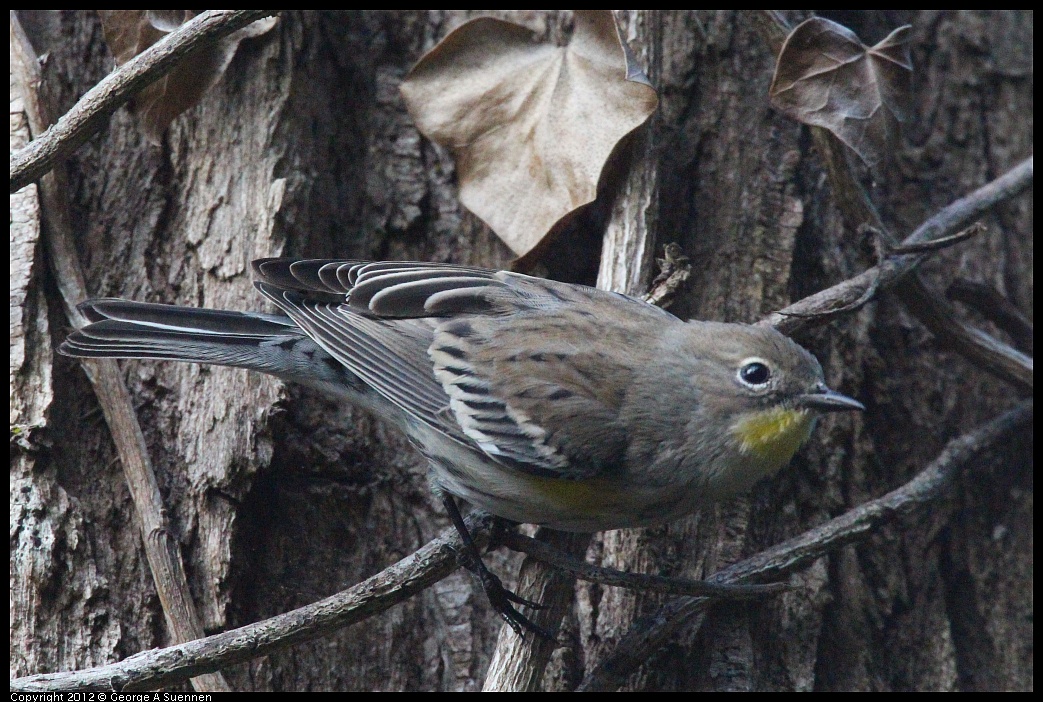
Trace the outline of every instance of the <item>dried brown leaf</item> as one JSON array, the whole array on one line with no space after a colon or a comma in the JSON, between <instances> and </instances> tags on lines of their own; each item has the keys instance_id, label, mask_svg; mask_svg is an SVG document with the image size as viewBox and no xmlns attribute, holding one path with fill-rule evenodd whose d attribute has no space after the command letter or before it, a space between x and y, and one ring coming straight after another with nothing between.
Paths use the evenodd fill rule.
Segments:
<instances>
[{"instance_id":1,"label":"dried brown leaf","mask_svg":"<svg viewBox=\"0 0 1043 702\"><path fill-rule=\"evenodd\" d=\"M423 57L405 79L401 89L407 106L422 134L452 150L456 163L462 203L487 223L519 257L532 250L562 217L595 199L599 177L612 150L623 137L646 121L657 105L657 95L622 40L610 11L576 11L574 35L564 48L541 42L527 28L492 18L478 18L459 27Z\"/></svg>"},{"instance_id":2,"label":"dried brown leaf","mask_svg":"<svg viewBox=\"0 0 1043 702\"><path fill-rule=\"evenodd\" d=\"M153 143L157 143L170 122L182 112L195 105L204 94L219 81L242 40L262 35L275 26L277 18L269 17L253 23L187 57L172 71L140 92L134 101L133 110L140 118L147 138ZM99 10L106 42L118 65L122 65L198 14L196 10Z\"/></svg>"},{"instance_id":3,"label":"dried brown leaf","mask_svg":"<svg viewBox=\"0 0 1043 702\"><path fill-rule=\"evenodd\" d=\"M892 152L897 141L899 122L907 121L912 66L909 52L910 26L902 26L873 47L866 47L850 29L824 18L812 18L798 25L789 35L779 55L770 94L771 104L788 116L801 122L828 129L850 147L870 166L876 165Z\"/></svg>"}]
</instances>

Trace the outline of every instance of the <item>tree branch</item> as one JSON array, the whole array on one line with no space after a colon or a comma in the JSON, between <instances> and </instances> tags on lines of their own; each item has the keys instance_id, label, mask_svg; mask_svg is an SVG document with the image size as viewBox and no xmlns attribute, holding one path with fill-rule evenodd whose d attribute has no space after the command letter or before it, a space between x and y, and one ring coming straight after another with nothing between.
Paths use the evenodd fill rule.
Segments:
<instances>
[{"instance_id":1,"label":"tree branch","mask_svg":"<svg viewBox=\"0 0 1043 702\"><path fill-rule=\"evenodd\" d=\"M827 289L806 297L766 317L759 324L772 326L787 334L792 334L809 324L809 318L855 302L875 283L880 290L892 286L915 269L930 252L911 254L903 254L889 257L878 265ZM977 217L998 203L1016 196L1032 185L1034 159L1030 157L1007 173L944 208L919 226L899 247L919 246L951 236L970 226Z\"/></svg>"},{"instance_id":2,"label":"tree branch","mask_svg":"<svg viewBox=\"0 0 1043 702\"><path fill-rule=\"evenodd\" d=\"M939 296L930 293L917 278L910 282L905 280L927 256L928 252L890 256L878 265L848 280L805 298L761 320L758 324L774 326L784 333L791 334L812 322L822 312L828 312L857 303L871 288L884 289L897 286L910 310L934 333L951 344L955 350L993 374L1030 389L1033 381L1033 361L1028 356L958 319L949 304ZM919 226L900 246L920 247L933 241L954 235L991 207L1024 191L1032 184L1034 158L1030 157L1007 173L944 208Z\"/></svg>"},{"instance_id":3,"label":"tree branch","mask_svg":"<svg viewBox=\"0 0 1043 702\"><path fill-rule=\"evenodd\" d=\"M1011 301L994 288L986 284L963 279L955 279L946 290L946 297L969 306L1011 336L1019 350L1031 355L1033 347L1033 324Z\"/></svg>"},{"instance_id":4,"label":"tree branch","mask_svg":"<svg viewBox=\"0 0 1043 702\"><path fill-rule=\"evenodd\" d=\"M936 499L943 494L963 467L1013 433L1032 423L1032 400L1027 400L988 423L949 442L934 461L903 486L806 532L719 571L707 580L717 583L737 583L776 580L807 566L835 549L861 540L883 525ZM582 682L577 691L613 691L677 631L703 613L712 600L700 597L674 600L652 615L637 622L612 651Z\"/></svg>"},{"instance_id":5,"label":"tree branch","mask_svg":"<svg viewBox=\"0 0 1043 702\"><path fill-rule=\"evenodd\" d=\"M55 162L66 158L103 126L109 116L142 89L169 72L184 59L204 47L261 18L276 14L276 10L209 10L192 19L128 62L115 70L90 90L64 115L54 125L12 156L10 165L11 193L38 179L52 168Z\"/></svg>"},{"instance_id":6,"label":"tree branch","mask_svg":"<svg viewBox=\"0 0 1043 702\"><path fill-rule=\"evenodd\" d=\"M153 689L180 682L189 677L262 656L287 646L317 638L380 613L418 593L457 570L456 550L461 546L455 529L449 528L411 555L364 581L342 592L314 603L263 621L183 644L139 653L117 663L78 671L28 676L10 681L10 689L15 692L110 691L118 692ZM492 517L471 515L466 519L469 530L480 547L486 545Z\"/></svg>"},{"instance_id":7,"label":"tree branch","mask_svg":"<svg viewBox=\"0 0 1043 702\"><path fill-rule=\"evenodd\" d=\"M744 585L724 584L702 580L693 580L640 573L631 573L610 568L596 566L577 559L545 542L534 539L515 532L504 534L501 540L509 549L525 553L559 570L571 573L579 579L604 585L673 595L704 596L720 599L743 600L755 599L794 589L785 583L775 583Z\"/></svg>"},{"instance_id":8,"label":"tree branch","mask_svg":"<svg viewBox=\"0 0 1043 702\"><path fill-rule=\"evenodd\" d=\"M1025 354L960 318L944 296L924 283L917 272L908 278L898 283L896 289L908 311L938 338L944 340L946 350L955 351L971 362L995 375L1030 391L1033 387L1033 359Z\"/></svg>"}]
</instances>

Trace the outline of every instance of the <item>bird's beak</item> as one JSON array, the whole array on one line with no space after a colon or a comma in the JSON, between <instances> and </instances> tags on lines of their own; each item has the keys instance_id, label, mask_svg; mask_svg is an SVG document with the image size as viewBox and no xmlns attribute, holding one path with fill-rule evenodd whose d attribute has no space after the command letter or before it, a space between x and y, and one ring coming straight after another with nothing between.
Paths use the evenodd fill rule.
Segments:
<instances>
[{"instance_id":1,"label":"bird's beak","mask_svg":"<svg viewBox=\"0 0 1043 702\"><path fill-rule=\"evenodd\" d=\"M865 411L865 406L856 400L832 390L823 384L819 384L812 392L799 396L798 401L799 406L820 411L843 411L854 410Z\"/></svg>"}]
</instances>

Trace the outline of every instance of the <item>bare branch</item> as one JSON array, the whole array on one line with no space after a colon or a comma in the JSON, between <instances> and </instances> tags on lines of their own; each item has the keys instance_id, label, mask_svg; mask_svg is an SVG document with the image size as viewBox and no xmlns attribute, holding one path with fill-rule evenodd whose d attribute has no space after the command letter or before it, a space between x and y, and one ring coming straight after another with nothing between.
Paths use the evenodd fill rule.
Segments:
<instances>
[{"instance_id":1,"label":"bare branch","mask_svg":"<svg viewBox=\"0 0 1043 702\"><path fill-rule=\"evenodd\" d=\"M915 269L926 254L904 254L885 260L879 265L834 286L804 298L769 316L758 323L773 326L787 334L792 334L808 324L806 317L855 303L876 283L880 289L887 289ZM914 246L949 236L968 226L972 220L999 202L1018 195L1031 185L1033 159L1030 157L1007 173L963 198L954 202L927 220L899 245Z\"/></svg>"},{"instance_id":2,"label":"bare branch","mask_svg":"<svg viewBox=\"0 0 1043 702\"><path fill-rule=\"evenodd\" d=\"M899 245L887 251L887 247L881 247L880 261L885 261L888 256L921 253L930 253L944 249L966 240L986 230L982 223L976 223L956 234L925 242ZM856 311L875 298L881 283L878 266L866 272L876 272L869 284L857 300L840 307L814 312L790 312L787 308L776 313L783 316L802 318L821 323L829 319ZM883 232L871 227L867 226L862 229L867 229L878 237L884 236Z\"/></svg>"},{"instance_id":3,"label":"bare branch","mask_svg":"<svg viewBox=\"0 0 1043 702\"><path fill-rule=\"evenodd\" d=\"M347 590L309 605L260 622L176 646L142 652L117 663L78 671L29 676L10 681L10 690L22 692L88 691L116 692L153 689L183 681L189 677L262 656L290 645L314 639L369 618L407 599L451 574L458 567L455 550L461 546L455 529L450 528L406 558ZM470 531L480 546L487 541L491 518L470 516L466 520Z\"/></svg>"},{"instance_id":4,"label":"bare branch","mask_svg":"<svg viewBox=\"0 0 1043 702\"><path fill-rule=\"evenodd\" d=\"M743 600L755 599L793 589L788 583L775 583L746 585L724 584L702 580L694 580L628 572L597 566L575 558L547 543L514 532L504 535L502 541L508 548L525 553L560 570L571 572L579 579L604 585L621 587L644 591L678 595L714 597L720 599Z\"/></svg>"},{"instance_id":5,"label":"bare branch","mask_svg":"<svg viewBox=\"0 0 1043 702\"><path fill-rule=\"evenodd\" d=\"M999 377L1029 390L1033 388L1033 359L960 318L956 311L943 295L929 287L921 280L917 272L897 284L896 289L909 312L937 337L945 340L945 349L957 352L973 363Z\"/></svg>"},{"instance_id":6,"label":"bare branch","mask_svg":"<svg viewBox=\"0 0 1043 702\"><path fill-rule=\"evenodd\" d=\"M969 239L986 231L986 227L981 222L977 222L963 230L954 234L918 243L902 244L895 247L890 254L904 254L927 253L942 250Z\"/></svg>"},{"instance_id":7,"label":"bare branch","mask_svg":"<svg viewBox=\"0 0 1043 702\"><path fill-rule=\"evenodd\" d=\"M52 167L55 162L66 158L103 126L108 117L140 90L166 74L186 57L236 30L264 17L276 14L276 10L210 10L192 19L139 55L114 71L90 90L56 123L11 157L10 177L12 193L37 180Z\"/></svg>"},{"instance_id":8,"label":"bare branch","mask_svg":"<svg viewBox=\"0 0 1043 702\"><path fill-rule=\"evenodd\" d=\"M1013 432L1032 423L1032 401L1026 401L988 423L949 442L934 461L903 486L881 497L854 508L834 519L720 571L707 579L713 582L732 583L776 580L805 567L839 547L862 540L883 525L936 499L944 493L960 470ZM579 686L578 691L607 691L617 689L652 653L663 645L673 634L703 613L712 600L700 597L674 600L649 617L644 618L634 626Z\"/></svg>"},{"instance_id":9,"label":"bare branch","mask_svg":"<svg viewBox=\"0 0 1043 702\"><path fill-rule=\"evenodd\" d=\"M140 522L145 553L173 639L179 642L191 641L206 635L190 592L178 544L168 522L157 482L132 402L116 363L110 360L81 359L81 364L92 385L112 435ZM85 322L75 305L88 297L84 277L74 242L67 195L69 191L64 168L58 167L42 176L39 187L47 259L70 321L78 327ZM16 16L12 11L11 22L14 72L20 82L31 130L36 134L42 133L50 123L53 112L39 90L41 79L37 58ZM225 691L230 689L220 672L191 681L198 691Z\"/></svg>"},{"instance_id":10,"label":"bare branch","mask_svg":"<svg viewBox=\"0 0 1043 702\"><path fill-rule=\"evenodd\" d=\"M1010 335L1020 350L1031 354L1033 345L1033 324L1009 299L990 285L957 278L946 291L947 298L964 304L972 308Z\"/></svg>"},{"instance_id":11,"label":"bare branch","mask_svg":"<svg viewBox=\"0 0 1043 702\"><path fill-rule=\"evenodd\" d=\"M771 315L758 323L773 326L790 335L810 322L809 317L857 303L875 285L880 289L899 286L904 301L929 329L970 360L997 376L1031 389L1033 380L1032 360L1012 347L960 321L943 298L927 291L923 283L914 278L908 283L902 282L919 264L927 254L919 253L895 256L852 278L801 300ZM901 243L901 247L918 246L949 237L997 203L1018 195L1032 184L1034 158L1030 157L1009 172L944 208L925 222Z\"/></svg>"}]
</instances>

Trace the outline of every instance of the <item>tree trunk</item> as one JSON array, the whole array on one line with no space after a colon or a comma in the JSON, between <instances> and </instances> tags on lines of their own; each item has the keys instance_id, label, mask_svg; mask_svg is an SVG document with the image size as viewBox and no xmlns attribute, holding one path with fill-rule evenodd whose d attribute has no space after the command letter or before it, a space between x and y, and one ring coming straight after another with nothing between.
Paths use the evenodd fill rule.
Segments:
<instances>
[{"instance_id":1,"label":"tree trunk","mask_svg":"<svg viewBox=\"0 0 1043 702\"><path fill-rule=\"evenodd\" d=\"M91 295L241 310L266 307L251 285L249 262L263 256L413 259L506 267L511 252L458 202L451 157L419 135L404 109L397 87L414 61L468 16L459 12L284 12L274 31L243 43L223 80L151 145L125 108L68 162L69 202ZM247 371L163 362L121 361L205 628L213 633L270 617L351 586L416 549L449 523L428 490L424 462L397 433L360 410ZM687 628L628 677L625 690L987 690L1032 688L1032 438L1020 435L973 467L944 500L820 561L797 577L800 588L761 602L716 606L701 627ZM695 263L691 283L673 310L682 317L750 322L875 264L872 242L849 227L839 212L807 130L767 106L774 56L744 11L662 11L619 15L646 46L662 105L650 129L659 243L678 242ZM11 677L98 665L171 643L144 553L133 505L98 403L77 363L52 351L69 330L38 242L33 185L12 196L12 398L11 507ZM630 571L701 577L899 486L935 457L947 441L1008 409L1019 391L938 344L888 293L860 311L797 336L822 361L829 384L867 404L864 416L827 417L789 467L745 496L662 528L610 532L596 536L587 559ZM888 227L902 238L945 205L1032 155L1032 12L855 11L830 14L871 45L902 23L914 25L914 114L894 167L872 192ZM480 690L500 625L479 587L460 570L418 597L351 628L222 671L236 690ZM990 284L1032 318L1032 197L1021 196L992 210L987 234L934 257L921 269L928 285L942 291L957 277ZM571 689L605 657L638 616L656 611L666 597L580 583L561 645L544 676L546 689ZM64 110L112 68L93 12L20 14ZM539 269L561 279L594 284L602 234L592 227L550 248ZM508 17L558 39L569 30L570 15L533 11ZM498 550L488 560L510 585L521 559ZM989 320L972 315L973 323L1005 339Z\"/></svg>"}]
</instances>

